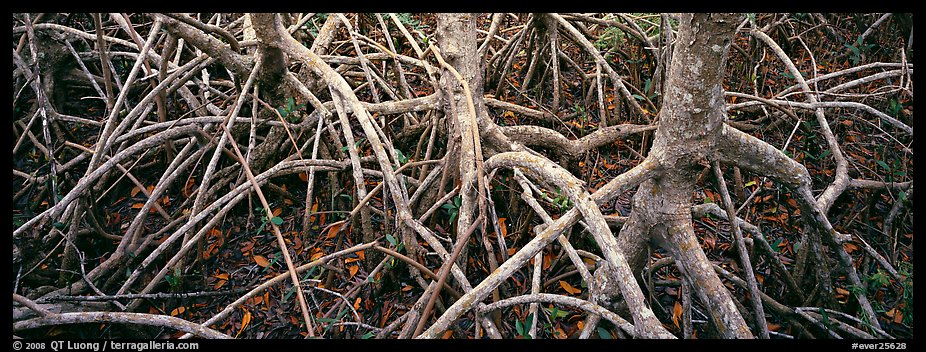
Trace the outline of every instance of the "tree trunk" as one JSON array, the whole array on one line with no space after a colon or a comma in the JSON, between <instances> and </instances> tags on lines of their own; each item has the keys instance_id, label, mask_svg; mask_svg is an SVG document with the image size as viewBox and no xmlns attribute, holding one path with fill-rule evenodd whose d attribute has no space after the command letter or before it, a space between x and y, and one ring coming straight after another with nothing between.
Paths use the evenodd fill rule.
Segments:
<instances>
[{"instance_id":1,"label":"tree trunk","mask_svg":"<svg viewBox=\"0 0 926 352\"><path fill-rule=\"evenodd\" d=\"M752 338L751 334L728 292L714 272L695 235L691 215L692 200L698 176L708 158L712 157L725 120L722 82L725 70L725 58L740 16L729 14L682 14L679 32L666 84L667 89L663 107L658 116L659 124L649 156L667 169L662 177L656 177L641 184L634 198L633 212L619 235L619 246L637 273L650 255L648 243L651 239L671 252L678 267L692 284L693 291L709 309L711 319L721 335L727 338Z\"/></svg>"}]
</instances>

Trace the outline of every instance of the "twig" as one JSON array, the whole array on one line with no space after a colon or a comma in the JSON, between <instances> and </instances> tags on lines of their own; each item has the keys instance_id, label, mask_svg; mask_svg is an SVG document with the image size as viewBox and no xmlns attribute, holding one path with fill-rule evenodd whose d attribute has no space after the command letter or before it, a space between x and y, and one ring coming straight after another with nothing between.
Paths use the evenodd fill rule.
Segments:
<instances>
[{"instance_id":1,"label":"twig","mask_svg":"<svg viewBox=\"0 0 926 352\"><path fill-rule=\"evenodd\" d=\"M66 301L88 301L92 302L101 301L108 301L126 299L147 299L152 300L175 299L181 299L196 298L220 296L245 292L246 290L242 288L223 291L210 291L182 293L169 293L137 294L108 295L100 296L56 296L39 299L38 303Z\"/></svg>"},{"instance_id":2,"label":"twig","mask_svg":"<svg viewBox=\"0 0 926 352\"><path fill-rule=\"evenodd\" d=\"M735 221L736 217L733 203L730 197L720 166L719 162L713 161L712 166L714 172L727 214L731 224L740 261L746 276L749 287L751 293L750 298L753 305L755 320L761 337L765 339L769 339L768 329L754 272L753 271L752 264L747 251L740 228L739 223Z\"/></svg>"},{"instance_id":3,"label":"twig","mask_svg":"<svg viewBox=\"0 0 926 352\"><path fill-rule=\"evenodd\" d=\"M231 339L232 337L222 333L173 316L123 312L78 312L74 313L66 313L54 314L44 317L30 319L13 323L13 332L47 326L84 323L122 323L155 326L170 328L209 339Z\"/></svg>"}]
</instances>

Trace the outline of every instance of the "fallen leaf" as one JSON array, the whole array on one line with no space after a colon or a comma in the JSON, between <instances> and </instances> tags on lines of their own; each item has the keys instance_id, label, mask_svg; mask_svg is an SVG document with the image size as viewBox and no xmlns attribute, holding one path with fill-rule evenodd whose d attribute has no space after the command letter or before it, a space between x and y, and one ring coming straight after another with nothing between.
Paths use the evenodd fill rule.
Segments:
<instances>
[{"instance_id":1,"label":"fallen leaf","mask_svg":"<svg viewBox=\"0 0 926 352\"><path fill-rule=\"evenodd\" d=\"M568 336L562 328L558 327L554 330L554 337L557 339L566 339L569 337Z\"/></svg>"},{"instance_id":2,"label":"fallen leaf","mask_svg":"<svg viewBox=\"0 0 926 352\"><path fill-rule=\"evenodd\" d=\"M343 220L330 224L326 235L326 238L334 238L337 234L341 226L346 222Z\"/></svg>"},{"instance_id":3,"label":"fallen leaf","mask_svg":"<svg viewBox=\"0 0 926 352\"><path fill-rule=\"evenodd\" d=\"M682 314L683 310L682 306L679 301L675 301L675 303L673 309L672 320L674 324L676 327L680 327L678 321Z\"/></svg>"},{"instance_id":4,"label":"fallen leaf","mask_svg":"<svg viewBox=\"0 0 926 352\"><path fill-rule=\"evenodd\" d=\"M196 181L194 178L190 178L187 183L182 190L182 194L184 197L188 197L192 196L193 191L193 187L196 185Z\"/></svg>"},{"instance_id":5,"label":"fallen leaf","mask_svg":"<svg viewBox=\"0 0 926 352\"><path fill-rule=\"evenodd\" d=\"M582 290L574 287L567 282L562 280L559 280L559 285L570 294L574 295L578 294L582 292Z\"/></svg>"},{"instance_id":6,"label":"fallen leaf","mask_svg":"<svg viewBox=\"0 0 926 352\"><path fill-rule=\"evenodd\" d=\"M251 319L251 315L249 311L246 309L244 309L245 313L242 319L242 322L240 330L238 332L235 337L237 338L245 329L249 323Z\"/></svg>"},{"instance_id":7,"label":"fallen leaf","mask_svg":"<svg viewBox=\"0 0 926 352\"><path fill-rule=\"evenodd\" d=\"M275 208L272 213L274 217L277 216L278 216L282 213L282 209L280 208Z\"/></svg>"},{"instance_id":8,"label":"fallen leaf","mask_svg":"<svg viewBox=\"0 0 926 352\"><path fill-rule=\"evenodd\" d=\"M359 266L355 265L353 265L348 267L351 279L359 270Z\"/></svg>"},{"instance_id":9,"label":"fallen leaf","mask_svg":"<svg viewBox=\"0 0 926 352\"><path fill-rule=\"evenodd\" d=\"M186 309L185 307L181 306L182 307L178 307L172 310L170 313L171 316L176 316L183 313Z\"/></svg>"},{"instance_id":10,"label":"fallen leaf","mask_svg":"<svg viewBox=\"0 0 926 352\"><path fill-rule=\"evenodd\" d=\"M444 339L448 339L452 337L453 333L453 331L451 330L447 330L442 336L441 338Z\"/></svg>"},{"instance_id":11,"label":"fallen leaf","mask_svg":"<svg viewBox=\"0 0 926 352\"><path fill-rule=\"evenodd\" d=\"M359 306L361 302L361 297L357 297L353 305L353 307L355 310L359 309Z\"/></svg>"},{"instance_id":12,"label":"fallen leaf","mask_svg":"<svg viewBox=\"0 0 926 352\"><path fill-rule=\"evenodd\" d=\"M502 237L507 237L508 233L508 231L507 226L505 222L506 218L500 218L498 219L499 225L499 227Z\"/></svg>"},{"instance_id":13,"label":"fallen leaf","mask_svg":"<svg viewBox=\"0 0 926 352\"><path fill-rule=\"evenodd\" d=\"M312 255L311 253L310 261L314 261L323 256L324 256L324 252L319 248L313 248L311 251Z\"/></svg>"},{"instance_id":14,"label":"fallen leaf","mask_svg":"<svg viewBox=\"0 0 926 352\"><path fill-rule=\"evenodd\" d=\"M142 208L144 204L142 203L135 203L130 207L133 209L140 209Z\"/></svg>"},{"instance_id":15,"label":"fallen leaf","mask_svg":"<svg viewBox=\"0 0 926 352\"><path fill-rule=\"evenodd\" d=\"M250 251L254 246L254 242L250 241L246 242L244 242L242 247L240 251L243 253L246 253Z\"/></svg>"},{"instance_id":16,"label":"fallen leaf","mask_svg":"<svg viewBox=\"0 0 926 352\"><path fill-rule=\"evenodd\" d=\"M258 265L262 267L266 267L270 264L268 260L263 256L259 255L255 255L257 256L254 256L254 260Z\"/></svg>"},{"instance_id":17,"label":"fallen leaf","mask_svg":"<svg viewBox=\"0 0 926 352\"><path fill-rule=\"evenodd\" d=\"M138 186L134 186L136 187L133 187L130 193L131 197L135 197L140 191L140 188Z\"/></svg>"},{"instance_id":18,"label":"fallen leaf","mask_svg":"<svg viewBox=\"0 0 926 352\"><path fill-rule=\"evenodd\" d=\"M847 253L851 253L859 249L859 247L851 243L844 243L844 247Z\"/></svg>"}]
</instances>

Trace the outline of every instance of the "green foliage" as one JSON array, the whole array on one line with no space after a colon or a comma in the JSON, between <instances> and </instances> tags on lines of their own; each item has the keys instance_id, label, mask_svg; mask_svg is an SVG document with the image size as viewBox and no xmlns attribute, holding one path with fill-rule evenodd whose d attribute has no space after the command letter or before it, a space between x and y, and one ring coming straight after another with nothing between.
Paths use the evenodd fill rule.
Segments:
<instances>
[{"instance_id":1,"label":"green foliage","mask_svg":"<svg viewBox=\"0 0 926 352\"><path fill-rule=\"evenodd\" d=\"M887 273L880 269L878 269L877 272L868 277L869 285L873 285L881 287L886 287L890 285L890 279Z\"/></svg>"},{"instance_id":2,"label":"green foliage","mask_svg":"<svg viewBox=\"0 0 926 352\"><path fill-rule=\"evenodd\" d=\"M453 198L452 203L446 203L440 207L446 210L450 218L450 223L454 223L455 220L459 212L459 208L460 208L462 204L462 200L461 196L457 196Z\"/></svg>"},{"instance_id":3,"label":"green foliage","mask_svg":"<svg viewBox=\"0 0 926 352\"><path fill-rule=\"evenodd\" d=\"M283 221L282 218L278 217L279 216L275 216L271 218L270 217L270 222L271 222L276 225L282 225Z\"/></svg>"},{"instance_id":4,"label":"green foliage","mask_svg":"<svg viewBox=\"0 0 926 352\"><path fill-rule=\"evenodd\" d=\"M554 306L550 308L544 308L544 309L548 314L550 318L550 320L554 321L559 318L564 318L568 315L567 311L560 310L555 306Z\"/></svg>"},{"instance_id":5,"label":"green foliage","mask_svg":"<svg viewBox=\"0 0 926 352\"><path fill-rule=\"evenodd\" d=\"M397 149L395 149L395 150L399 164L401 165L407 163L409 159L404 154L401 150Z\"/></svg>"},{"instance_id":6,"label":"green foliage","mask_svg":"<svg viewBox=\"0 0 926 352\"><path fill-rule=\"evenodd\" d=\"M182 273L179 267L175 267L172 274L168 274L164 276L165 281L170 285L170 289L172 292L176 292L180 290L181 282L181 277Z\"/></svg>"},{"instance_id":7,"label":"green foliage","mask_svg":"<svg viewBox=\"0 0 926 352\"><path fill-rule=\"evenodd\" d=\"M528 315L523 323L520 320L516 321L516 330L518 334L521 338L527 339L531 339L531 336L529 334L530 327L532 323L533 319L533 313Z\"/></svg>"},{"instance_id":8,"label":"green foliage","mask_svg":"<svg viewBox=\"0 0 926 352\"><path fill-rule=\"evenodd\" d=\"M292 113L305 107L306 103L295 104L295 100L290 96L287 100L286 105L276 108L282 117L286 118L289 122L294 123L298 122L299 118Z\"/></svg>"},{"instance_id":9,"label":"green foliage","mask_svg":"<svg viewBox=\"0 0 926 352\"><path fill-rule=\"evenodd\" d=\"M603 327L599 326L598 328L597 326L597 332L600 338L603 339L613 339L613 338L608 330Z\"/></svg>"},{"instance_id":10,"label":"green foliage","mask_svg":"<svg viewBox=\"0 0 926 352\"><path fill-rule=\"evenodd\" d=\"M413 18L411 13L397 13L396 16L401 23L407 27L411 27L417 30L420 30L420 21Z\"/></svg>"},{"instance_id":11,"label":"green foliage","mask_svg":"<svg viewBox=\"0 0 926 352\"><path fill-rule=\"evenodd\" d=\"M851 53L849 56L850 61L854 64L858 64L861 60L863 55L872 49L876 45L872 44L863 44L862 39L863 39L860 35L853 44L844 44L844 46L850 49Z\"/></svg>"},{"instance_id":12,"label":"green foliage","mask_svg":"<svg viewBox=\"0 0 926 352\"><path fill-rule=\"evenodd\" d=\"M895 98L891 98L890 103L889 101L888 111L891 115L895 117L899 117L901 112L903 108L902 104Z\"/></svg>"},{"instance_id":13,"label":"green foliage","mask_svg":"<svg viewBox=\"0 0 926 352\"><path fill-rule=\"evenodd\" d=\"M900 160L894 159L892 163L888 164L887 162L881 160L877 160L876 164L887 172L888 182L894 182L896 179L901 178L906 176L906 172L902 171L902 166Z\"/></svg>"},{"instance_id":14,"label":"green foliage","mask_svg":"<svg viewBox=\"0 0 926 352\"><path fill-rule=\"evenodd\" d=\"M624 41L625 35L623 31L616 27L606 27L602 35L595 41L594 46L601 51L608 50L612 50L617 49L620 44Z\"/></svg>"},{"instance_id":15,"label":"green foliage","mask_svg":"<svg viewBox=\"0 0 926 352\"><path fill-rule=\"evenodd\" d=\"M573 205L570 199L559 190L557 193L557 197L553 200L558 209L562 212L572 208Z\"/></svg>"}]
</instances>

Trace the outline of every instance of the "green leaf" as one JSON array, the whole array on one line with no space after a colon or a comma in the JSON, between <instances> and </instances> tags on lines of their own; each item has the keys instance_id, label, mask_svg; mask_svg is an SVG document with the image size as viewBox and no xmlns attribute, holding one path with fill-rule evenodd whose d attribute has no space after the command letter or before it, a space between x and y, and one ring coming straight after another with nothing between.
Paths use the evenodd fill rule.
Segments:
<instances>
[{"instance_id":1,"label":"green leaf","mask_svg":"<svg viewBox=\"0 0 926 352\"><path fill-rule=\"evenodd\" d=\"M397 149L395 149L396 155L397 153L397 158L400 164L404 164L408 162L408 157L405 156L401 150Z\"/></svg>"},{"instance_id":2,"label":"green leaf","mask_svg":"<svg viewBox=\"0 0 926 352\"><path fill-rule=\"evenodd\" d=\"M563 318L567 316L569 312L561 310L560 310L556 307L555 306L551 308L545 308L545 309L549 314L552 319Z\"/></svg>"},{"instance_id":3,"label":"green leaf","mask_svg":"<svg viewBox=\"0 0 926 352\"><path fill-rule=\"evenodd\" d=\"M604 328L599 326L597 329L598 334L601 339L612 339L612 337L610 333L607 329Z\"/></svg>"},{"instance_id":4,"label":"green leaf","mask_svg":"<svg viewBox=\"0 0 926 352\"><path fill-rule=\"evenodd\" d=\"M519 336L520 335L525 335L524 327L523 323L519 320L517 320L516 323L516 330Z\"/></svg>"},{"instance_id":5,"label":"green leaf","mask_svg":"<svg viewBox=\"0 0 926 352\"><path fill-rule=\"evenodd\" d=\"M391 235L392 234L387 234L386 237L387 241L394 246L398 245L397 244L397 242L396 238Z\"/></svg>"},{"instance_id":6,"label":"green leaf","mask_svg":"<svg viewBox=\"0 0 926 352\"><path fill-rule=\"evenodd\" d=\"M373 337L375 335L374 332L370 331L360 337L360 339L369 339Z\"/></svg>"},{"instance_id":7,"label":"green leaf","mask_svg":"<svg viewBox=\"0 0 926 352\"><path fill-rule=\"evenodd\" d=\"M270 219L270 220L272 223L279 226L280 225L283 223L283 219L277 216L275 216Z\"/></svg>"},{"instance_id":8,"label":"green leaf","mask_svg":"<svg viewBox=\"0 0 926 352\"><path fill-rule=\"evenodd\" d=\"M890 170L891 168L888 164L883 161L879 160L877 160L876 163L883 168L887 170Z\"/></svg>"},{"instance_id":9,"label":"green leaf","mask_svg":"<svg viewBox=\"0 0 926 352\"><path fill-rule=\"evenodd\" d=\"M756 185L756 182L755 181L751 181L744 184L744 188Z\"/></svg>"}]
</instances>

